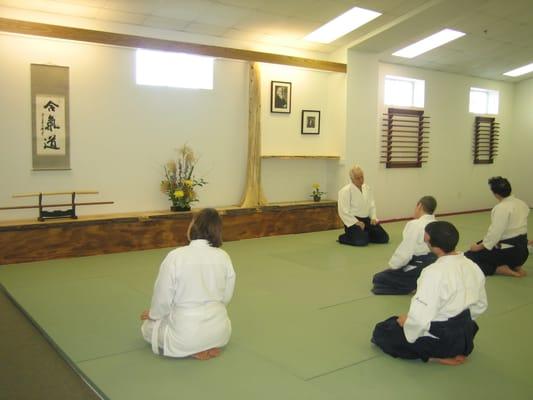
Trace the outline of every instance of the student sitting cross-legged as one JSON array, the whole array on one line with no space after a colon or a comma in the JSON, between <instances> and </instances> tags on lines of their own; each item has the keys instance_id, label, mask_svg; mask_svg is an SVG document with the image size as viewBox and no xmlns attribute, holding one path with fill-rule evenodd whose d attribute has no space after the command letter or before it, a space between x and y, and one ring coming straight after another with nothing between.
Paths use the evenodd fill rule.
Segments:
<instances>
[{"instance_id":1,"label":"student sitting cross-legged","mask_svg":"<svg viewBox=\"0 0 533 400\"><path fill-rule=\"evenodd\" d=\"M144 339L150 343L154 353L172 357L184 357L191 356L198 359L205 360L219 355L220 349L228 343L231 333L231 324L226 309L234 291L235 275L230 258L226 252L219 248L222 243L221 237L222 221L217 211L213 209L204 209L193 218L188 231L189 245L171 251L161 264L159 274L155 283L150 309L141 314L142 325L141 329Z\"/></svg>"},{"instance_id":2,"label":"student sitting cross-legged","mask_svg":"<svg viewBox=\"0 0 533 400\"><path fill-rule=\"evenodd\" d=\"M425 238L433 252L438 257L437 261L424 269L417 283L417 291L411 302L407 315L394 316L376 325L371 340L386 353L394 357L435 361L449 365L462 364L475 347L473 341L479 327L474 320L487 309L487 301L484 275L477 265L463 255L454 251L459 239L458 231L451 223L443 221L437 221L428 224L425 229L426 233Z\"/></svg>"},{"instance_id":3,"label":"student sitting cross-legged","mask_svg":"<svg viewBox=\"0 0 533 400\"><path fill-rule=\"evenodd\" d=\"M434 213L437 203L434 197L430 196L425 196L420 199L416 205L414 213L415 218L407 223L402 234L402 241L395 251L389 261L389 268L374 275L372 292L375 294L408 294L416 290L416 283L423 269L435 261L436 257L430 250L424 240L425 228L428 223L435 221Z\"/></svg>"}]
</instances>

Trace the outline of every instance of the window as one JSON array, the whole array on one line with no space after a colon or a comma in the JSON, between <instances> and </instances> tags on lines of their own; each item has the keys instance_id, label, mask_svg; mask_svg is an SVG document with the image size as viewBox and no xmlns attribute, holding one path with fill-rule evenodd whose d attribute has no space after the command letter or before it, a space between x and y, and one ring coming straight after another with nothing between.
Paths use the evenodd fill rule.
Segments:
<instances>
[{"instance_id":1,"label":"window","mask_svg":"<svg viewBox=\"0 0 533 400\"><path fill-rule=\"evenodd\" d=\"M195 89L213 89L213 70L214 60L213 58L180 53L156 51L137 49L136 56L136 83L140 85L164 86Z\"/></svg>"},{"instance_id":2,"label":"window","mask_svg":"<svg viewBox=\"0 0 533 400\"><path fill-rule=\"evenodd\" d=\"M498 114L499 100L499 92L494 90L490 90L470 87L470 93L469 112L477 114Z\"/></svg>"},{"instance_id":3,"label":"window","mask_svg":"<svg viewBox=\"0 0 533 400\"><path fill-rule=\"evenodd\" d=\"M410 107L415 107L424 108L424 99L425 81L420 80L388 75L385 78L384 103L387 105Z\"/></svg>"}]
</instances>

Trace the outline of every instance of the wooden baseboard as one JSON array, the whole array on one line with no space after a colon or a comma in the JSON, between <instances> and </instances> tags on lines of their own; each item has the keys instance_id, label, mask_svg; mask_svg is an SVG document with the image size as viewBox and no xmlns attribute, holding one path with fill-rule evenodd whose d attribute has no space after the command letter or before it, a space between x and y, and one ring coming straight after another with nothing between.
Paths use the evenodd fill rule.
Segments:
<instances>
[{"instance_id":1,"label":"wooden baseboard","mask_svg":"<svg viewBox=\"0 0 533 400\"><path fill-rule=\"evenodd\" d=\"M0 265L71 257L84 256L179 246L187 243L186 231L192 217L192 212L150 212L116 215L81 217L76 220L48 220L44 222L30 221L2 222L0 226ZM338 217L336 201L325 201L317 202L281 203L251 208L228 207L219 209L223 222L223 241L229 241L278 235L320 231L342 228L342 223ZM438 217L487 211L490 209L482 209L439 214ZM412 219L410 218L398 218L381 221L386 223Z\"/></svg>"},{"instance_id":2,"label":"wooden baseboard","mask_svg":"<svg viewBox=\"0 0 533 400\"><path fill-rule=\"evenodd\" d=\"M186 231L192 217L192 212L175 213L158 212L94 217L81 217L77 220L48 220L44 222L22 221L0 224L0 265L63 258L179 246L187 243ZM219 208L223 222L223 241L229 241L267 236L308 232L336 229L342 226L337 214L337 206L335 201L323 201L318 203L308 202L275 204L254 208Z\"/></svg>"}]
</instances>

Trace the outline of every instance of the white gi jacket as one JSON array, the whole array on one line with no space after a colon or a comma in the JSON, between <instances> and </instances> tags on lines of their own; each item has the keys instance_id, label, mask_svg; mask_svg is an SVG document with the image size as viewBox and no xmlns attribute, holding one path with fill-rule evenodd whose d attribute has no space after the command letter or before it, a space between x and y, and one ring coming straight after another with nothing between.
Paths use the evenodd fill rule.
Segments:
<instances>
[{"instance_id":1,"label":"white gi jacket","mask_svg":"<svg viewBox=\"0 0 533 400\"><path fill-rule=\"evenodd\" d=\"M414 343L418 337L427 336L434 337L429 332L431 321L445 321L457 315L468 308L470 309L471 317L475 319L486 310L488 305L485 287L485 276L479 267L472 261L468 259L462 254L448 255L438 258L436 262L425 268L417 282L417 292L412 298L410 308L403 328L407 342Z\"/></svg>"},{"instance_id":2,"label":"white gi jacket","mask_svg":"<svg viewBox=\"0 0 533 400\"><path fill-rule=\"evenodd\" d=\"M376 208L372 192L369 186L364 183L360 191L353 183L349 183L338 191L338 210L339 216L345 225L349 227L355 224L359 220L354 216L365 217L370 217L370 219L377 219Z\"/></svg>"},{"instance_id":3,"label":"white gi jacket","mask_svg":"<svg viewBox=\"0 0 533 400\"><path fill-rule=\"evenodd\" d=\"M434 215L425 214L416 219L412 220L407 223L402 234L402 241L389 260L389 267L393 269L399 269L406 266L413 256L418 256L428 254L430 250L424 240L425 227L429 223L435 221Z\"/></svg>"},{"instance_id":4,"label":"white gi jacket","mask_svg":"<svg viewBox=\"0 0 533 400\"><path fill-rule=\"evenodd\" d=\"M524 202L511 195L501 200L492 210L491 215L491 224L485 237L482 243L486 249L490 250L501 240L512 238L527 233L528 216L529 212L529 206Z\"/></svg>"},{"instance_id":5,"label":"white gi jacket","mask_svg":"<svg viewBox=\"0 0 533 400\"><path fill-rule=\"evenodd\" d=\"M153 349L157 353L157 346L161 341L158 335L163 335L163 355L175 357L183 357L216 347L222 347L228 343L231 333L231 324L227 314L225 305L231 300L235 283L235 273L229 256L224 250L210 246L207 240L194 240L187 246L175 249L169 253L162 263L155 285L149 314L149 318L156 321L151 340Z\"/></svg>"}]
</instances>

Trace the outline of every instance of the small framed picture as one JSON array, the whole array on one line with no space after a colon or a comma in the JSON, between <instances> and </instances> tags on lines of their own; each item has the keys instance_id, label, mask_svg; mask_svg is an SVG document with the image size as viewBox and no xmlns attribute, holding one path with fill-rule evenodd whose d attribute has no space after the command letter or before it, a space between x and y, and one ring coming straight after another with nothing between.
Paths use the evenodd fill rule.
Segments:
<instances>
[{"instance_id":1,"label":"small framed picture","mask_svg":"<svg viewBox=\"0 0 533 400\"><path fill-rule=\"evenodd\" d=\"M301 134L320 134L320 111L316 110L302 110L302 117Z\"/></svg>"},{"instance_id":2,"label":"small framed picture","mask_svg":"<svg viewBox=\"0 0 533 400\"><path fill-rule=\"evenodd\" d=\"M289 82L271 81L271 113L291 113L291 88L292 84Z\"/></svg>"}]
</instances>

